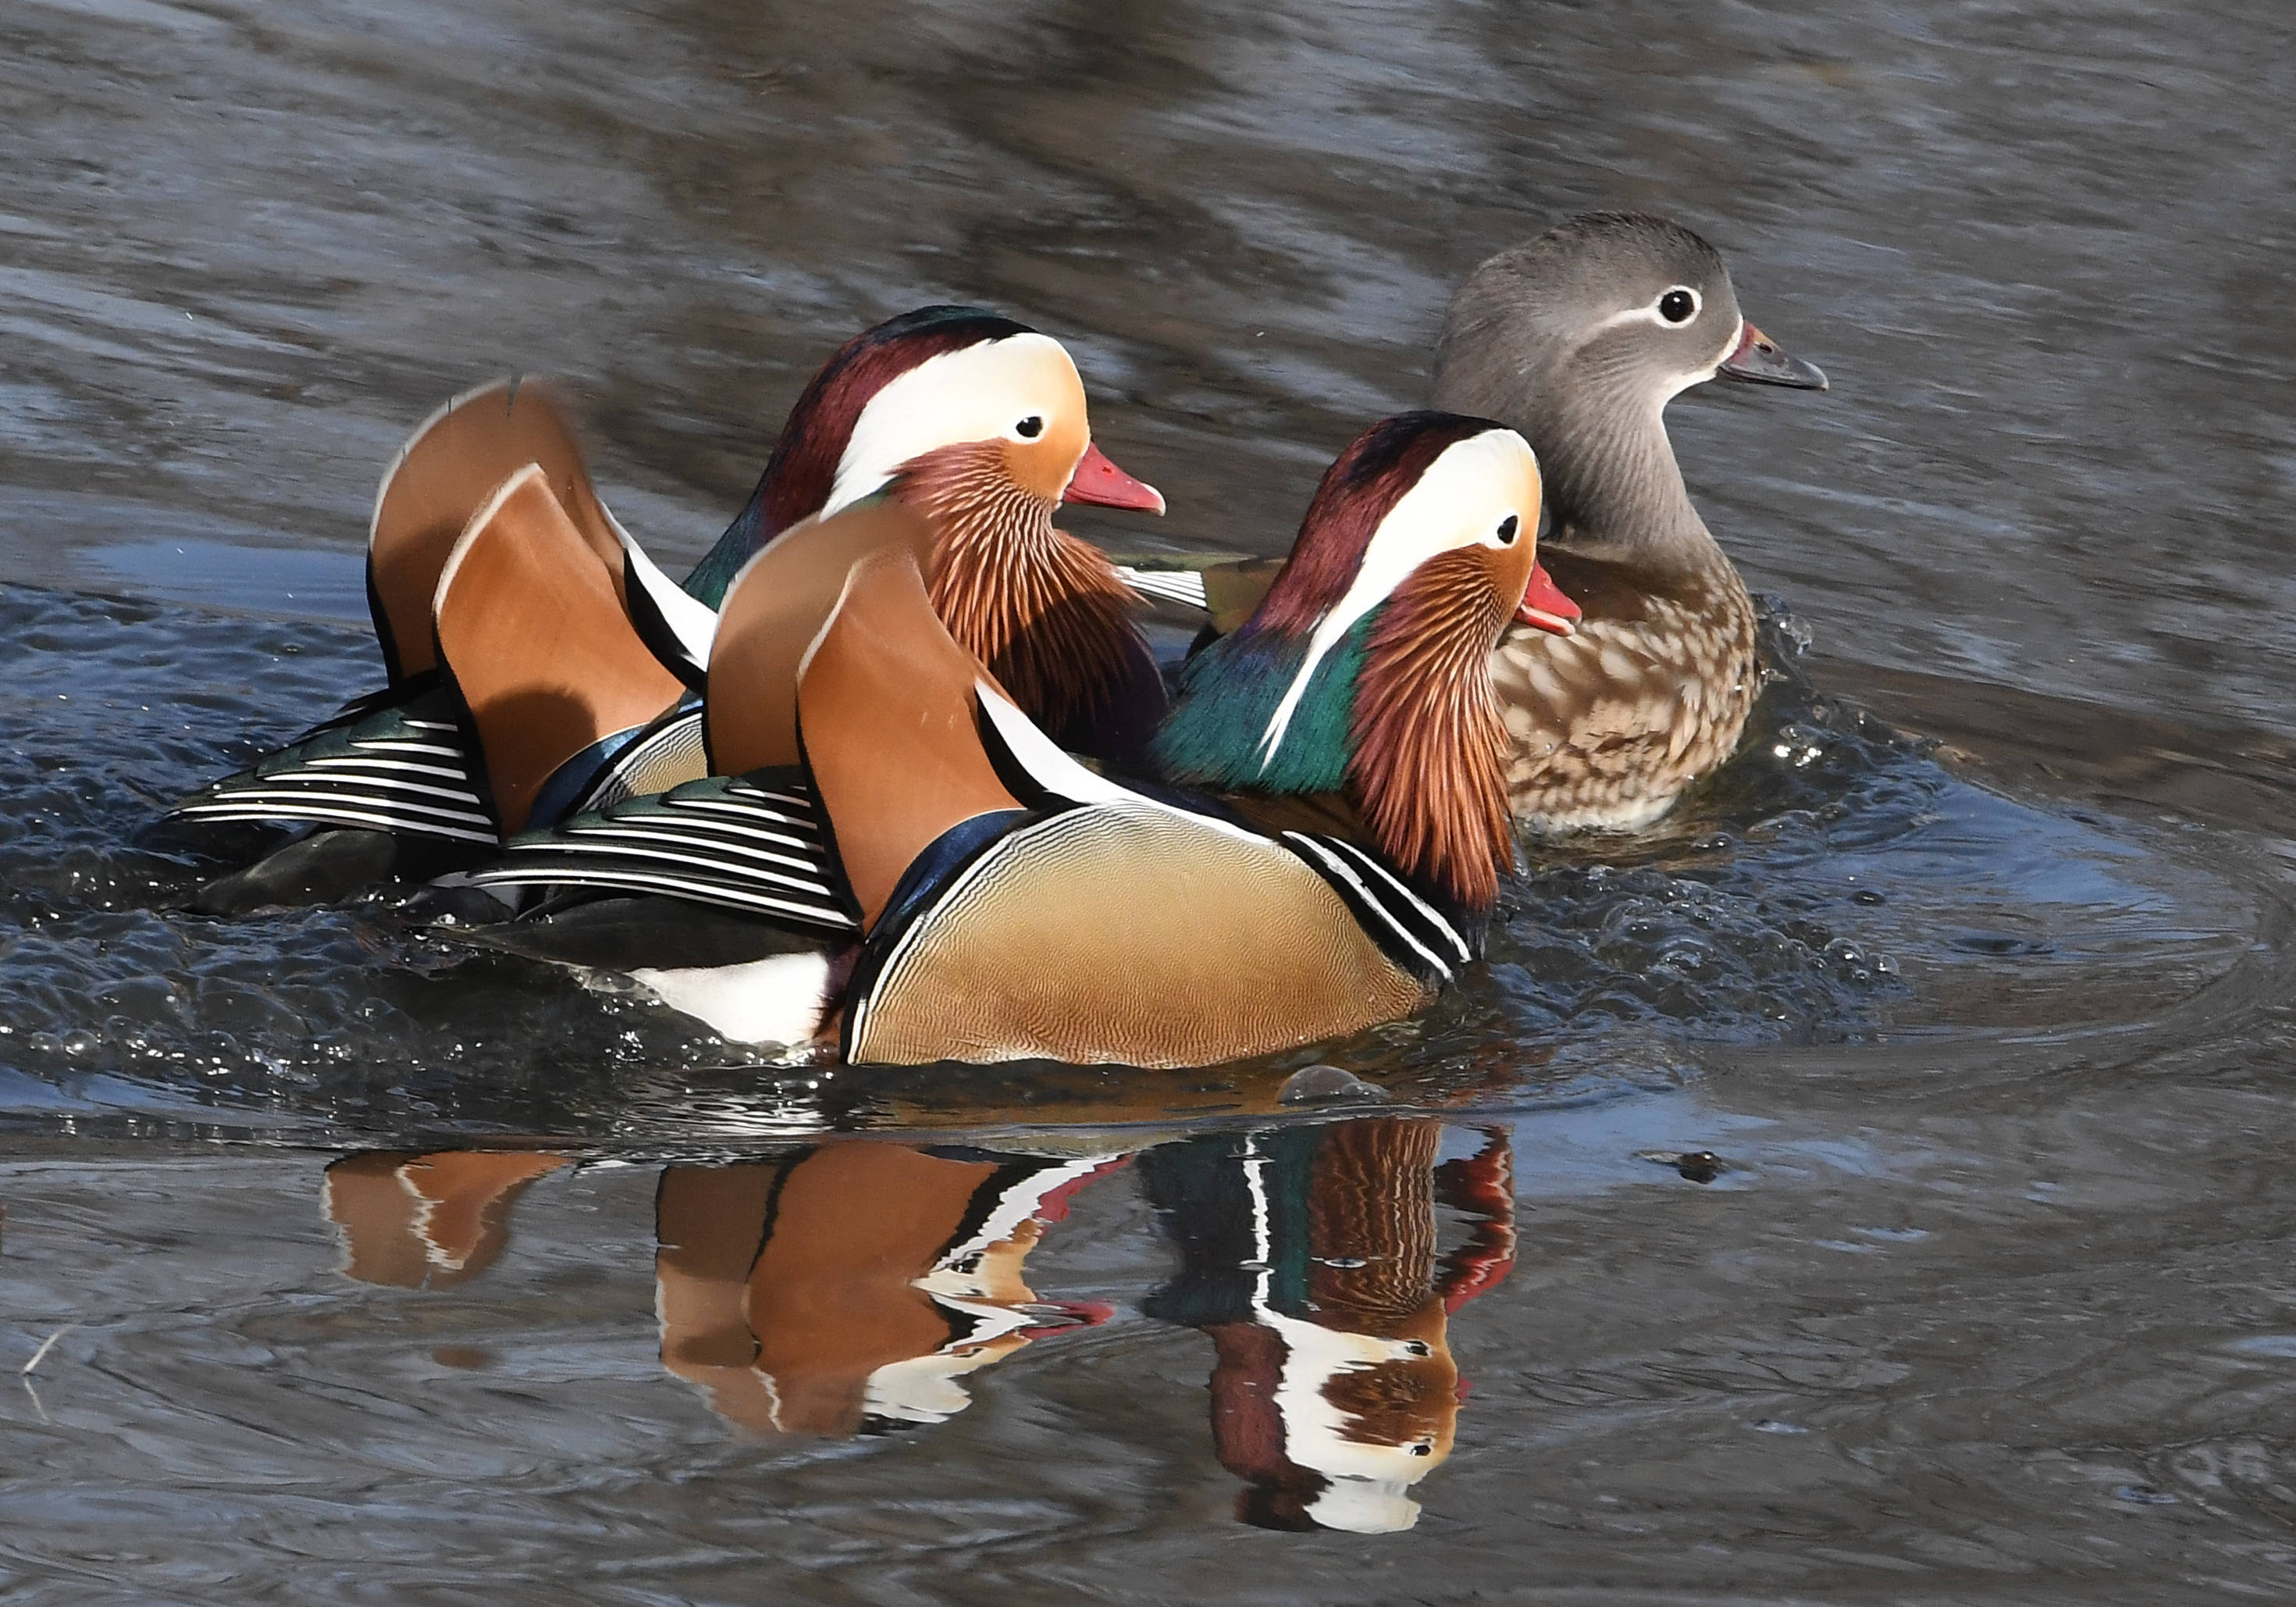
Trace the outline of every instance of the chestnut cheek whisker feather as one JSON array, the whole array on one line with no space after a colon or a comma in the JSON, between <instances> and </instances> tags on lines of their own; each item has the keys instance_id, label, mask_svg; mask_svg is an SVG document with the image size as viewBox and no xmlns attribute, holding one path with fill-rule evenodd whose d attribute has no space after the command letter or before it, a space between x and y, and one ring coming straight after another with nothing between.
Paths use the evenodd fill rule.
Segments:
<instances>
[{"instance_id":1,"label":"chestnut cheek whisker feather","mask_svg":"<svg viewBox=\"0 0 2296 1607\"><path fill-rule=\"evenodd\" d=\"M1431 558L1394 596L1375 622L1358 676L1350 722L1353 753L1348 772L1365 819L1392 861L1437 884L1466 906L1487 909L1496 898L1498 873L1513 865L1513 845L1506 806L1503 763L1507 734L1489 673L1490 653L1513 610L1493 585L1489 563L1479 551L1463 550Z\"/></svg>"},{"instance_id":2,"label":"chestnut cheek whisker feather","mask_svg":"<svg viewBox=\"0 0 2296 1607\"><path fill-rule=\"evenodd\" d=\"M932 608L957 642L979 657L1023 709L1053 730L1098 713L1111 701L1137 635L1130 621L1135 597L1098 549L1053 527L1053 506L1011 479L997 442L978 442L937 449L905 464L893 487L895 496L924 513L939 529L928 583Z\"/></svg>"}]
</instances>

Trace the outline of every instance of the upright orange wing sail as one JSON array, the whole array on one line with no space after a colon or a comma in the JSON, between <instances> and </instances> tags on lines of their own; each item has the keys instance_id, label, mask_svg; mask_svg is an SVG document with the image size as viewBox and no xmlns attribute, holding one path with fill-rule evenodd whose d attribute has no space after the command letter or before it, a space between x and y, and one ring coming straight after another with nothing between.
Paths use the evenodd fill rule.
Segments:
<instances>
[{"instance_id":1,"label":"upright orange wing sail","mask_svg":"<svg viewBox=\"0 0 2296 1607\"><path fill-rule=\"evenodd\" d=\"M509 478L472 520L445 563L433 603L437 645L476 724L504 835L524 830L535 797L557 767L603 738L648 722L675 702L684 689L632 627L610 570L556 499L544 468L530 463Z\"/></svg>"}]
</instances>

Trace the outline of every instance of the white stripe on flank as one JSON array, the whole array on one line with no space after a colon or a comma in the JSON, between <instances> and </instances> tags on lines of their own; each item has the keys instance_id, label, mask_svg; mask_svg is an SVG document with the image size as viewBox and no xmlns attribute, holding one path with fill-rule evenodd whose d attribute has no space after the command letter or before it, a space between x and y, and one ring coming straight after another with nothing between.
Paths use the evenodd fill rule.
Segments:
<instances>
[{"instance_id":1,"label":"white stripe on flank","mask_svg":"<svg viewBox=\"0 0 2296 1607\"><path fill-rule=\"evenodd\" d=\"M782 871L670 851L667 849L622 842L608 842L578 839L554 840L546 847L538 845L521 850L525 853L613 856L655 860L733 878L755 880L794 887L829 897L831 889L818 875L800 875L792 872L817 872L817 868L803 861L784 859L778 862L793 869Z\"/></svg>"},{"instance_id":2,"label":"white stripe on flank","mask_svg":"<svg viewBox=\"0 0 2296 1607\"><path fill-rule=\"evenodd\" d=\"M310 783L315 791L348 790L348 783L358 781L372 788L441 799L476 806L479 801L476 794L469 790L443 788L385 775L365 775L356 772L288 771L261 778L263 787L271 788L291 783ZM250 790L234 789L234 793Z\"/></svg>"},{"instance_id":3,"label":"white stripe on flank","mask_svg":"<svg viewBox=\"0 0 2296 1607\"><path fill-rule=\"evenodd\" d=\"M378 753L422 754L461 759L467 758L462 748L428 743L397 738L358 739L354 747Z\"/></svg>"},{"instance_id":4,"label":"white stripe on flank","mask_svg":"<svg viewBox=\"0 0 2296 1607\"><path fill-rule=\"evenodd\" d=\"M1377 859L1354 845L1337 839L1331 839L1327 845L1341 851L1375 874L1447 938L1456 950L1462 963L1472 963L1472 950L1447 919L1421 898Z\"/></svg>"},{"instance_id":5,"label":"white stripe on flank","mask_svg":"<svg viewBox=\"0 0 2296 1607\"><path fill-rule=\"evenodd\" d=\"M670 816L648 816L632 819L609 820L590 824L578 823L559 829L557 837L610 840L617 836L718 846L729 852L756 855L768 858L784 857L768 851L750 849L727 840L734 837L777 845L811 862L819 850L818 843L785 832L752 829L713 820L685 821Z\"/></svg>"},{"instance_id":6,"label":"white stripe on flank","mask_svg":"<svg viewBox=\"0 0 2296 1607\"><path fill-rule=\"evenodd\" d=\"M184 815L231 822L275 822L283 819L304 819L318 823L362 826L488 844L498 840L492 830L480 832L428 823L415 824L336 804L316 804L294 810L260 809L227 805L190 806L178 812Z\"/></svg>"},{"instance_id":7,"label":"white stripe on flank","mask_svg":"<svg viewBox=\"0 0 2296 1607\"><path fill-rule=\"evenodd\" d=\"M1424 944L1380 901L1348 863L1335 856L1324 843L1303 833L1287 831L1284 839L1313 852L1359 893L1366 906L1376 911L1403 941L1422 956L1447 983L1455 975L1451 967Z\"/></svg>"},{"instance_id":8,"label":"white stripe on flank","mask_svg":"<svg viewBox=\"0 0 2296 1607\"><path fill-rule=\"evenodd\" d=\"M470 878L475 885L585 885L611 886L636 891L688 895L701 901L799 915L838 930L851 930L856 924L843 911L651 872L586 871L575 876L541 867L528 868L512 865L482 871Z\"/></svg>"},{"instance_id":9,"label":"white stripe on flank","mask_svg":"<svg viewBox=\"0 0 2296 1607\"><path fill-rule=\"evenodd\" d=\"M769 789L737 777L729 783L728 791L732 796L761 798L812 812L816 808L816 800L811 793L804 791L791 791ZM716 800L696 799L689 801L697 804L707 804Z\"/></svg>"},{"instance_id":10,"label":"white stripe on flank","mask_svg":"<svg viewBox=\"0 0 2296 1607\"><path fill-rule=\"evenodd\" d=\"M314 758L305 761L305 768L309 770L357 767L360 772L373 771L423 775L468 782L468 770L463 767L421 764L417 762L362 754Z\"/></svg>"},{"instance_id":11,"label":"white stripe on flank","mask_svg":"<svg viewBox=\"0 0 2296 1607\"><path fill-rule=\"evenodd\" d=\"M715 799L673 799L664 807L673 819L692 815L710 821L730 820L767 822L817 837L820 829L816 819L811 814L795 815L766 807Z\"/></svg>"},{"instance_id":12,"label":"white stripe on flank","mask_svg":"<svg viewBox=\"0 0 2296 1607\"><path fill-rule=\"evenodd\" d=\"M370 796L346 790L332 794L252 788L235 791L217 799L239 808L264 803L309 808L337 798L347 804L397 812L406 816L434 816L439 819L491 824L482 814L400 801L393 798ZM292 808L283 811L291 814L299 811Z\"/></svg>"}]
</instances>

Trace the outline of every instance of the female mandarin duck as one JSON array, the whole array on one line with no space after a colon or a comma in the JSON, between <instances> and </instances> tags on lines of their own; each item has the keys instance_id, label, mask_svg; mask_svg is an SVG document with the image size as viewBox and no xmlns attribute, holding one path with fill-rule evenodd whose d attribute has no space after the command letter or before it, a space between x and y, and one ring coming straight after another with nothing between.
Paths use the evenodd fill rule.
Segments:
<instances>
[{"instance_id":1,"label":"female mandarin duck","mask_svg":"<svg viewBox=\"0 0 2296 1607\"><path fill-rule=\"evenodd\" d=\"M736 1039L804 1045L829 1029L849 1063L1038 1058L1169 1067L1211 1063L1343 1034L1413 1013L1476 956L1499 875L1513 863L1501 769L1504 729L1490 683L1490 648L1524 602L1568 608L1535 563L1538 469L1520 436L1487 421L1417 413L1374 425L1325 473L1289 562L1250 621L1193 666L1156 746L1169 775L1219 791L1218 799L1120 785L1070 759L934 616L922 575L935 537L928 521L890 503L855 510L800 532L848 564L833 592L796 538L754 561L729 594L704 712L718 779L589 816L522 842L480 883L568 882L652 892L757 913L789 928L858 937L858 950L786 952L739 966L633 971L659 996ZM826 832L791 818L800 777L817 797ZM789 869L816 861L825 896L800 897Z\"/></svg>"},{"instance_id":2,"label":"female mandarin duck","mask_svg":"<svg viewBox=\"0 0 2296 1607\"><path fill-rule=\"evenodd\" d=\"M1692 231L1649 215L1603 213L1584 216L1480 266L1451 302L1438 352L1434 404L1505 419L1537 445L1546 473L1551 527L1545 544L1556 580L1584 612L1571 636L1515 630L1499 645L1493 669L1509 733L1508 786L1514 815L1535 830L1635 829L1650 824L1734 750L1759 688L1754 614L1744 584L1691 504L1662 421L1665 404L1682 390L1717 377L1823 390L1821 372L1784 354L1743 317L1720 254Z\"/></svg>"},{"instance_id":3,"label":"female mandarin duck","mask_svg":"<svg viewBox=\"0 0 2296 1607\"><path fill-rule=\"evenodd\" d=\"M1534 832L1638 829L1654 821L1735 749L1759 687L1753 609L1742 582L1691 504L1662 421L1665 405L1683 389L1715 378L1823 390L1823 373L1785 354L1743 318L1719 253L1690 230L1645 214L1587 214L1481 265L1451 300L1437 355L1433 405L1502 420L1533 444L1544 470L1550 527L1543 544L1556 582L1582 611L1564 631L1551 620L1512 629L1495 652L1493 674L1507 731L1506 783L1512 815ZM1208 568L1200 588L1192 575L1136 573L1136 585L1168 600L1207 602L1217 628L1228 628L1248 611L1272 566L1261 562Z\"/></svg>"},{"instance_id":4,"label":"female mandarin duck","mask_svg":"<svg viewBox=\"0 0 2296 1607\"><path fill-rule=\"evenodd\" d=\"M513 382L472 392L428 421L385 474L371 529L368 590L391 685L246 773L216 784L176 811L195 818L334 824L487 847L528 824L531 798L502 799L472 760L469 711L446 679L434 615L450 556L482 514L499 513L505 480L533 464L556 508L559 545L532 555L577 572L578 601L594 601L603 577L612 607L493 623L457 609L462 671L491 684L519 682L547 644L625 668L615 718L652 701L644 721L704 676L724 587L743 562L796 522L886 489L933 512L944 536L931 560L935 602L963 640L997 666L1023 703L1083 750L1124 757L1140 749L1163 705L1152 660L1127 614L1128 593L1096 550L1053 529L1052 512L1063 500L1160 512L1163 499L1091 445L1082 383L1060 344L1013 321L973 309L936 306L894 319L848 341L806 388L748 504L681 589L670 585L598 499L563 415L544 389ZM666 721L597 781L644 792L701 774L698 717ZM584 644L574 633L594 626L604 635Z\"/></svg>"}]
</instances>

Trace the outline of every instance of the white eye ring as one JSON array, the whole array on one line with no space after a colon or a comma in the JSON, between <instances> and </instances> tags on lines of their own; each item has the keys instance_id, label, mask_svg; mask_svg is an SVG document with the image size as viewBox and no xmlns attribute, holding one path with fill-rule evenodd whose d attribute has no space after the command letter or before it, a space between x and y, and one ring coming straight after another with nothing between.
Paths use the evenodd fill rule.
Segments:
<instances>
[{"instance_id":1,"label":"white eye ring","mask_svg":"<svg viewBox=\"0 0 2296 1607\"><path fill-rule=\"evenodd\" d=\"M1511 512L1498 521L1490 538L1494 545L1504 547L1513 545L1521 533L1521 521L1518 514Z\"/></svg>"},{"instance_id":2,"label":"white eye ring","mask_svg":"<svg viewBox=\"0 0 2296 1607\"><path fill-rule=\"evenodd\" d=\"M1012 434L1015 439L1026 441L1035 440L1042 437L1046 429L1046 420L1042 414L1032 414L1021 419L1013 426Z\"/></svg>"},{"instance_id":3,"label":"white eye ring","mask_svg":"<svg viewBox=\"0 0 2296 1607\"><path fill-rule=\"evenodd\" d=\"M1702 307L1702 299L1694 288L1685 285L1675 285L1662 292L1652 304L1652 310L1662 324L1674 327L1685 326L1695 320Z\"/></svg>"}]
</instances>

